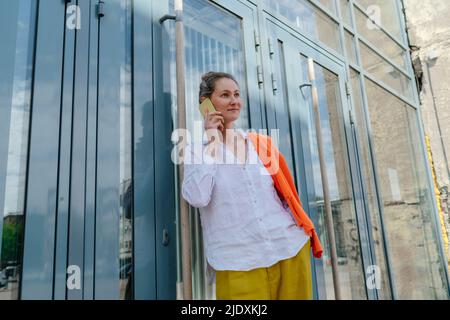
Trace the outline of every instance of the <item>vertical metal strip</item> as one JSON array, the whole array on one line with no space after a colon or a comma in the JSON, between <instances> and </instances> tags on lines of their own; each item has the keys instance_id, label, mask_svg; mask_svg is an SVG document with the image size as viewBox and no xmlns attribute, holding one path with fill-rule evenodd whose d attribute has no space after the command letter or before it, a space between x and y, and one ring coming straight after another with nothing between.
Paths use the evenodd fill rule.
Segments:
<instances>
[{"instance_id":1,"label":"vertical metal strip","mask_svg":"<svg viewBox=\"0 0 450 320\"><path fill-rule=\"evenodd\" d=\"M142 0L134 0L133 13L133 63L133 90L132 94L133 100L133 179L134 208L133 225L134 235L133 239L134 249L134 299L139 300L156 300L156 288L157 284L156 271L156 249L155 210L155 188L154 177L155 171L154 156L155 152L154 107L156 103L154 99L154 78L155 73L153 65L155 59L153 52L155 35L155 27L152 22L152 17L157 16L161 2Z\"/></svg>"},{"instance_id":2,"label":"vertical metal strip","mask_svg":"<svg viewBox=\"0 0 450 320\"><path fill-rule=\"evenodd\" d=\"M96 199L96 165L97 125L98 63L98 43L99 21L94 13L96 9L96 5L95 1L90 1L88 13L89 15L89 53L88 58L89 70L87 82L87 128L86 136L87 140L86 149L86 164L85 183L86 187L85 206L84 235L84 242L83 289L83 299L88 300L94 299L94 283L95 229Z\"/></svg>"},{"instance_id":3,"label":"vertical metal strip","mask_svg":"<svg viewBox=\"0 0 450 320\"><path fill-rule=\"evenodd\" d=\"M182 17L183 7L183 0L175 0L176 26L176 72L177 82L178 128L181 129L186 129L186 111L185 107L186 103L185 96L185 77L184 54L184 34ZM183 298L186 300L192 300L192 280L191 275L192 271L190 255L189 213L189 209L187 203L180 193L180 210L182 241L183 274ZM183 165L178 166L180 179L178 189L181 194L181 185L184 175Z\"/></svg>"},{"instance_id":4,"label":"vertical metal strip","mask_svg":"<svg viewBox=\"0 0 450 320\"><path fill-rule=\"evenodd\" d=\"M88 88L86 84L89 78L89 18L88 14L89 10L89 3L84 1L76 1L81 14L80 21L80 29L76 29L75 44L75 65L73 81L73 101L71 150L72 148L70 175L70 203L68 257L68 265L81 270L81 278L84 273L85 225L86 193L86 166L87 136ZM83 282L80 287L68 288L67 299L83 299Z\"/></svg>"},{"instance_id":5,"label":"vertical metal strip","mask_svg":"<svg viewBox=\"0 0 450 320\"><path fill-rule=\"evenodd\" d=\"M70 200L70 174L71 156L73 92L74 64L75 36L76 29L71 29L66 26L64 34L63 68L61 110L61 123L59 149L58 193L58 201L56 221L55 254L54 287L54 299L59 300L66 300L66 282L67 266L68 244L68 231ZM66 12L65 21L68 21L67 10L66 6Z\"/></svg>"}]
</instances>

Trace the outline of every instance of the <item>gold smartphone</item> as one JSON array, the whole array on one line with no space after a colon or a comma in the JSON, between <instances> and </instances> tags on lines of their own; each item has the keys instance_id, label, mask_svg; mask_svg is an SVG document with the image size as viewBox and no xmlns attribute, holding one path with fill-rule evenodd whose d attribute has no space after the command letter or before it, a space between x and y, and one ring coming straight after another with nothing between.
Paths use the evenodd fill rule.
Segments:
<instances>
[{"instance_id":1,"label":"gold smartphone","mask_svg":"<svg viewBox=\"0 0 450 320\"><path fill-rule=\"evenodd\" d=\"M199 109L204 119L206 115L206 111L207 109L209 113L217 111L216 110L214 106L209 98L207 98L200 104Z\"/></svg>"}]
</instances>

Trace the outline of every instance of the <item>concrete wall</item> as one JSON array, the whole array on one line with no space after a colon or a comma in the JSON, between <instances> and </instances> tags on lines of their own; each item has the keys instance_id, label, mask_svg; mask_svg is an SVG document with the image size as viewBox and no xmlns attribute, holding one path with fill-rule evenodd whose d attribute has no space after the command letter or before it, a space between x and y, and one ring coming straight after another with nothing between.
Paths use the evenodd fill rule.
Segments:
<instances>
[{"instance_id":1,"label":"concrete wall","mask_svg":"<svg viewBox=\"0 0 450 320\"><path fill-rule=\"evenodd\" d=\"M450 20L450 1L442 0L436 1L404 0L408 32L413 52L412 56L414 61L416 71L421 78L422 84L420 95L422 106L421 108L425 131L430 138L431 149L439 188L441 192L443 209L447 226L447 234L450 230L448 226L449 221L450 201L447 194L449 188L450 146Z\"/></svg>"}]
</instances>

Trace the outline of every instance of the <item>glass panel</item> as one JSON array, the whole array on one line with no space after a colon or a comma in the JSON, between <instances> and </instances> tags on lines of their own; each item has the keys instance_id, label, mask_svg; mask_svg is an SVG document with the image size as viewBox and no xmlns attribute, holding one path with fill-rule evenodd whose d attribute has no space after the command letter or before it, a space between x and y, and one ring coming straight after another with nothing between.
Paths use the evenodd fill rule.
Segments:
<instances>
[{"instance_id":1,"label":"glass panel","mask_svg":"<svg viewBox=\"0 0 450 320\"><path fill-rule=\"evenodd\" d=\"M401 40L402 30L401 24L399 20L399 12L397 6L397 1L391 0L354 0L359 4L365 9L367 14L380 22L380 25L398 39Z\"/></svg>"},{"instance_id":2,"label":"glass panel","mask_svg":"<svg viewBox=\"0 0 450 320\"><path fill-rule=\"evenodd\" d=\"M241 94L244 103L240 117L235 126L239 128L247 129L249 125L247 85L245 67L242 21L236 16L216 6L205 0L186 0L183 5L184 13L185 50L186 98L186 124L189 131L194 132L195 121L202 121L202 116L198 110L199 100L199 88L202 74L211 71L220 71L232 74L240 84ZM193 299L215 299L214 283L207 279L207 265L203 252L201 226L199 214L195 214L192 207L190 217L191 235L193 286ZM174 24L165 24L171 34L170 59L170 72L172 99L172 110L174 122L176 120L176 76L175 59ZM180 246L178 246L178 263L181 262ZM180 281L180 266L178 266L178 281ZM172 11L173 5L173 0L171 0L169 5ZM180 234L179 224L177 224L178 234Z\"/></svg>"},{"instance_id":3,"label":"glass panel","mask_svg":"<svg viewBox=\"0 0 450 320\"><path fill-rule=\"evenodd\" d=\"M356 64L357 64L356 51L354 39L354 36L347 31L345 31L345 41L347 57L350 61L351 63Z\"/></svg>"},{"instance_id":4,"label":"glass panel","mask_svg":"<svg viewBox=\"0 0 450 320\"><path fill-rule=\"evenodd\" d=\"M374 25L372 23L361 11L355 8L355 15L357 32L359 33L374 46L379 50L382 55L384 55L393 61L399 67L406 71L407 54L405 50L396 43L381 30Z\"/></svg>"},{"instance_id":5,"label":"glass panel","mask_svg":"<svg viewBox=\"0 0 450 320\"><path fill-rule=\"evenodd\" d=\"M342 19L342 21L346 24L351 27L353 27L351 21L351 17L350 4L348 0L339 0L340 2L340 7Z\"/></svg>"},{"instance_id":6,"label":"glass panel","mask_svg":"<svg viewBox=\"0 0 450 320\"><path fill-rule=\"evenodd\" d=\"M133 270L133 255L132 204L133 200L132 187L132 174L131 170L132 146L131 132L132 106L131 94L132 90L131 37L131 27L132 23L131 16L131 0L123 0L121 4L123 11L123 19L121 19L121 32L124 35L122 45L120 48L123 60L120 69L120 190L120 215L119 226L120 230L119 235L120 239L120 299L133 299L133 283L132 278Z\"/></svg>"},{"instance_id":7,"label":"glass panel","mask_svg":"<svg viewBox=\"0 0 450 320\"><path fill-rule=\"evenodd\" d=\"M292 173L295 173L294 168L294 157L292 148L292 144L290 116L292 116L289 111L290 109L288 96L289 92L289 88L286 77L285 44L279 40L277 42L277 48L274 55L272 55L273 65L275 69L274 79L276 80L276 90L272 90L273 95L271 103L268 104L268 107L272 106L274 114L274 124L269 124L270 129L278 129L278 147L282 153L284 155ZM273 33L272 38L276 37Z\"/></svg>"},{"instance_id":8,"label":"glass panel","mask_svg":"<svg viewBox=\"0 0 450 320\"><path fill-rule=\"evenodd\" d=\"M335 0L318 0L322 5L328 9L334 14L336 14L336 7Z\"/></svg>"},{"instance_id":9,"label":"glass panel","mask_svg":"<svg viewBox=\"0 0 450 320\"><path fill-rule=\"evenodd\" d=\"M378 79L386 84L396 91L400 94L412 100L413 98L412 84L410 79L409 79L402 73L397 69L364 44L365 43L360 42L360 50L363 67L370 73Z\"/></svg>"},{"instance_id":10,"label":"glass panel","mask_svg":"<svg viewBox=\"0 0 450 320\"><path fill-rule=\"evenodd\" d=\"M430 193L433 188L428 184L424 151L420 145L421 138L416 110L401 101L371 81L367 79L366 86L369 109L372 139L378 173L379 189L382 198L384 225L386 229L391 260L390 264L394 275L397 294L399 299L448 299L447 284L444 273L445 263L445 258L441 256L438 247L439 238L433 222L435 214L433 203L434 199Z\"/></svg>"},{"instance_id":11,"label":"glass panel","mask_svg":"<svg viewBox=\"0 0 450 320\"><path fill-rule=\"evenodd\" d=\"M338 268L341 280L342 298L347 299L366 299L365 285L359 236L352 191L345 135L342 117L342 104L338 76L315 63L316 82L319 95L319 109L321 120L325 159L327 164L328 179L336 239L338 259ZM308 108L309 118L309 137L311 149L312 169L314 179L315 203L310 203L310 206L316 207L319 215L318 233L324 248L323 261L327 299L334 299L334 295L331 266L330 248L326 232L325 212L318 151L312 103ZM307 59L301 55L302 68L304 73L304 80L307 81ZM302 90L306 98L311 102L310 90Z\"/></svg>"},{"instance_id":12,"label":"glass panel","mask_svg":"<svg viewBox=\"0 0 450 320\"><path fill-rule=\"evenodd\" d=\"M19 299L19 291L22 262L24 226L24 199L26 180L30 112L33 60L35 7L34 0L21 0L16 3L8 5L8 12L18 14L8 18L18 26L12 30L17 30L15 37L16 42L10 45L15 46L15 60L11 62L14 67L14 71L11 79L12 85L12 98L9 106L0 106L4 108L11 108L8 155L7 160L3 214L3 226L1 244L0 277L0 300L6 300Z\"/></svg>"},{"instance_id":13,"label":"glass panel","mask_svg":"<svg viewBox=\"0 0 450 320\"><path fill-rule=\"evenodd\" d=\"M354 108L356 117L355 122L357 133L359 139L358 152L363 173L364 183L365 187L364 196L369 212L372 237L372 244L374 248L375 261L375 265L379 267L381 272L380 274L381 290L378 290L378 295L380 299L391 299L390 289L384 243L382 231L382 227L381 216L377 200L377 196L374 177L372 167L371 156L369 148L369 140L363 105L361 82L359 73L352 69L350 69Z\"/></svg>"},{"instance_id":14,"label":"glass panel","mask_svg":"<svg viewBox=\"0 0 450 320\"><path fill-rule=\"evenodd\" d=\"M278 1L264 0L265 5L272 10L286 18L296 26L303 33L308 37L322 42L331 48L338 52L341 52L341 46L338 25L326 14L315 6L308 2L299 0L295 1L289 0L282 0Z\"/></svg>"}]
</instances>

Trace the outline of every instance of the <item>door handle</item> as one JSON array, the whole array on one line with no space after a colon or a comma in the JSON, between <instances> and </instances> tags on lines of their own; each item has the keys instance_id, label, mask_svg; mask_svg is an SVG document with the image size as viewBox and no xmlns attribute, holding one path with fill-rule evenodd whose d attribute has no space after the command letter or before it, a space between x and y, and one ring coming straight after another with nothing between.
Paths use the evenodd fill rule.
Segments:
<instances>
[{"instance_id":1,"label":"door handle","mask_svg":"<svg viewBox=\"0 0 450 320\"><path fill-rule=\"evenodd\" d=\"M299 86L300 91L301 90L305 87L310 87L313 85L310 83L305 83Z\"/></svg>"},{"instance_id":2,"label":"door handle","mask_svg":"<svg viewBox=\"0 0 450 320\"><path fill-rule=\"evenodd\" d=\"M162 245L164 246L168 246L170 241L169 232L167 229L163 229L162 238Z\"/></svg>"},{"instance_id":3,"label":"door handle","mask_svg":"<svg viewBox=\"0 0 450 320\"><path fill-rule=\"evenodd\" d=\"M341 291L337 261L337 249L334 231L334 227L330 197L326 164L322 136L321 124L319 108L319 102L318 89L316 83L316 77L314 67L314 60L310 58L308 60L308 75L311 91L312 100L316 131L316 135L321 175L322 181L323 195L325 207L325 219L327 231L329 239L331 255L332 273L334 287L334 291L336 300L341 300Z\"/></svg>"},{"instance_id":4,"label":"door handle","mask_svg":"<svg viewBox=\"0 0 450 320\"><path fill-rule=\"evenodd\" d=\"M159 19L159 23L162 24L164 21L169 20L176 20L176 16L175 15L171 15L167 14L165 15Z\"/></svg>"},{"instance_id":5,"label":"door handle","mask_svg":"<svg viewBox=\"0 0 450 320\"><path fill-rule=\"evenodd\" d=\"M310 83L305 83L301 85L300 84L299 88L304 98L305 96L305 95L303 91L303 88L308 87L312 87L312 84Z\"/></svg>"}]
</instances>

